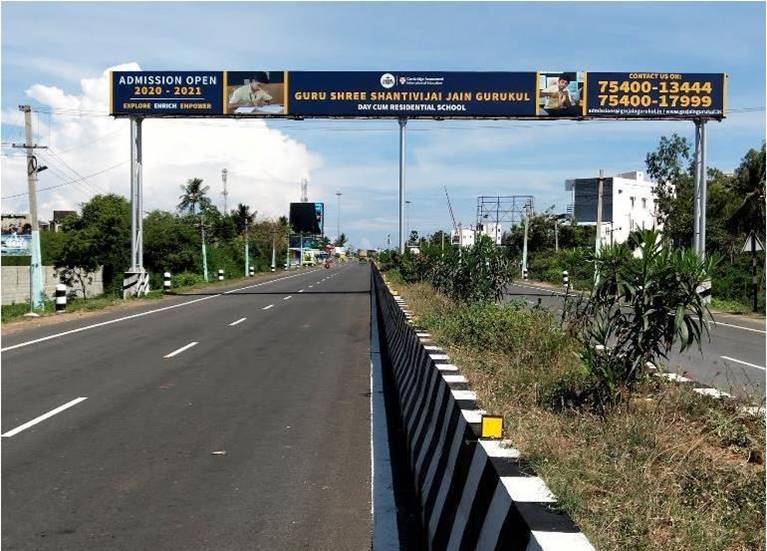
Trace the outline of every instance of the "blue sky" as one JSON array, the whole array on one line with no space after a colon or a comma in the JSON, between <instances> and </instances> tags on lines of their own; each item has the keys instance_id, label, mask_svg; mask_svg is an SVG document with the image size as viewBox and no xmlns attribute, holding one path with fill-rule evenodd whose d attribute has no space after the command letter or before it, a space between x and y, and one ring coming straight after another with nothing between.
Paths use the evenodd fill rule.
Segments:
<instances>
[{"instance_id":1,"label":"blue sky","mask_svg":"<svg viewBox=\"0 0 767 551\"><path fill-rule=\"evenodd\" d=\"M17 138L19 130L8 117L20 103L36 103L26 92L36 84L59 88L66 94L83 94L81 79L98 77L107 67L134 61L145 69L438 70L552 70L726 72L730 75L729 104L732 110L765 106L765 6L763 2L649 3L259 3L2 3L2 77L3 143ZM561 211L568 202L564 179L592 175L601 167L608 173L642 169L646 153L655 147L661 135L676 132L692 139L693 123L649 122L423 122L411 122L408 138L408 199L412 200L410 226L424 233L451 226L442 186L448 185L459 219L472 224L477 195L533 194L539 211L553 204ZM388 233L396 235L397 197L397 125L395 121L280 121L268 124L307 149L311 200L327 201L327 234L335 234L335 189L342 190L342 227L357 245L382 246ZM765 132L763 111L733 113L725 122L709 124L709 165L732 171L748 148L761 146ZM286 201L298 199L298 184L252 181L229 198L257 207L254 186L267 186ZM83 175L114 164L112 159L88 158L88 148L77 141L78 153L65 159ZM128 180L94 179L94 185L127 194ZM77 130L54 125L44 139L66 143L56 132L77 135ZM170 208L168 195L158 194L152 207ZM3 189L16 189L17 183L3 176Z\"/></svg>"}]
</instances>

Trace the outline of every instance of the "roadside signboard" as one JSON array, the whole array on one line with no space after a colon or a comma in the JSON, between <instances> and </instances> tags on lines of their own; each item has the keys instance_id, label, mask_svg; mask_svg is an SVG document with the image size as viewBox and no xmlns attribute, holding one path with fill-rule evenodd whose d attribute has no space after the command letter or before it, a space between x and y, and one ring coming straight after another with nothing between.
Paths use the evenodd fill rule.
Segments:
<instances>
[{"instance_id":1,"label":"roadside signboard","mask_svg":"<svg viewBox=\"0 0 767 551\"><path fill-rule=\"evenodd\" d=\"M763 246L761 241L758 236L757 237L753 231L749 233L749 234L743 246L741 253L747 253L763 251Z\"/></svg>"},{"instance_id":2,"label":"roadside signboard","mask_svg":"<svg viewBox=\"0 0 767 551\"><path fill-rule=\"evenodd\" d=\"M253 71L114 71L111 75L111 114L118 117L192 117L321 118L526 119L642 118L647 119L721 119L726 115L727 75L721 74L640 72L628 73L572 71L483 72L427 71Z\"/></svg>"},{"instance_id":3,"label":"roadside signboard","mask_svg":"<svg viewBox=\"0 0 767 551\"><path fill-rule=\"evenodd\" d=\"M0 255L5 256L31 256L30 248L31 242L31 234L19 234L15 233L3 233L1 236L1 245Z\"/></svg>"},{"instance_id":4,"label":"roadside signboard","mask_svg":"<svg viewBox=\"0 0 767 551\"><path fill-rule=\"evenodd\" d=\"M289 222L293 231L299 234L314 235L322 235L324 232L324 203L304 202L290 203Z\"/></svg>"}]
</instances>

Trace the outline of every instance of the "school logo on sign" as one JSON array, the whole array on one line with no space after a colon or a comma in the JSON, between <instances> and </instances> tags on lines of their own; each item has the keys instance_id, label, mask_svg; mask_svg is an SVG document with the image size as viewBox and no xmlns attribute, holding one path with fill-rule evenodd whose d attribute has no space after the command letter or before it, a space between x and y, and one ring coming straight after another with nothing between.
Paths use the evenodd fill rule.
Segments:
<instances>
[{"instance_id":1,"label":"school logo on sign","mask_svg":"<svg viewBox=\"0 0 767 551\"><path fill-rule=\"evenodd\" d=\"M395 77L390 73L384 73L380 79L380 83L382 87L387 89L391 88L395 85L396 81Z\"/></svg>"}]
</instances>

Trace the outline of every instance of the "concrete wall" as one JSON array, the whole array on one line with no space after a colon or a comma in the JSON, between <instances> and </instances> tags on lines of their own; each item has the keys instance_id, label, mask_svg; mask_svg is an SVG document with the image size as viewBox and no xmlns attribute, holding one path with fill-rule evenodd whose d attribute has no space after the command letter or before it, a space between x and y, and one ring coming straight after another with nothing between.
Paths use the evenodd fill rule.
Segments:
<instances>
[{"instance_id":1,"label":"concrete wall","mask_svg":"<svg viewBox=\"0 0 767 551\"><path fill-rule=\"evenodd\" d=\"M27 302L29 298L29 266L6 266L1 266L2 274L2 305ZM60 283L59 278L55 269L51 266L43 266L43 272L45 293L47 297L54 297L56 284ZM93 275L93 282L86 286L88 298L103 294L102 268ZM77 287L68 289L69 293L75 293L81 298L82 294L81 289Z\"/></svg>"}]
</instances>

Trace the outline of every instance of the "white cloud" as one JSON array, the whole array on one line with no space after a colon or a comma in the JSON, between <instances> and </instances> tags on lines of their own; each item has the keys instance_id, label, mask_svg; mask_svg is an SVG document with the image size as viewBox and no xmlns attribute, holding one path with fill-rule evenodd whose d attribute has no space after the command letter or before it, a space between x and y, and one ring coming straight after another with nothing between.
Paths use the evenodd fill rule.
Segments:
<instances>
[{"instance_id":1,"label":"white cloud","mask_svg":"<svg viewBox=\"0 0 767 551\"><path fill-rule=\"evenodd\" d=\"M298 141L268 126L264 120L212 120L148 119L143 122L144 184L144 210L175 208L180 192L179 188L188 178L201 177L210 187L211 197L220 208L222 201L221 169L228 168L229 209L241 202L248 204L261 215L276 216L286 214L290 200L298 200L300 181L322 165L322 159ZM129 172L130 144L128 120L108 117L108 70L141 70L135 62L106 69L98 78L81 79L79 91L72 93L54 86L36 83L25 92L39 107L34 124L38 142L48 144L51 149L39 151L41 162L51 169L40 174L40 190L77 178L75 174L88 175L114 167L83 182L40 192L38 201L41 219L50 217L53 209L72 209L98 192L112 192L128 196L130 187ZM2 197L26 192L25 162L22 157L2 156ZM3 199L3 211L27 211L27 196ZM20 112L3 113L3 124L15 126L24 124Z\"/></svg>"}]
</instances>

